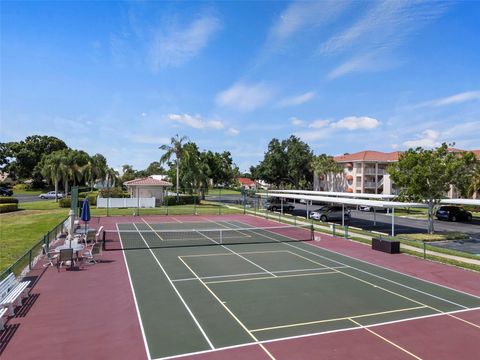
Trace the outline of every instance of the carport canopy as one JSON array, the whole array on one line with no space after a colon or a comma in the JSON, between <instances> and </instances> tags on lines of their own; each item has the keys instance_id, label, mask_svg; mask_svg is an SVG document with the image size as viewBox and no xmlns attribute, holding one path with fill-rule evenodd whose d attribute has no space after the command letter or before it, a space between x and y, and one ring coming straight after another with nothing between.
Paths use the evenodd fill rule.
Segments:
<instances>
[{"instance_id":1,"label":"carport canopy","mask_svg":"<svg viewBox=\"0 0 480 360\"><path fill-rule=\"evenodd\" d=\"M342 205L342 227L345 223L344 214L343 208L344 210L345 205L358 206L371 206L374 210L374 223L375 221L375 208L387 208L392 210L391 218L392 218L391 222L392 226L390 235L395 236L395 231L394 208L428 208L428 204L409 202L387 201L352 198L310 195L294 193L286 190L282 192L277 191L266 193L258 193L256 194L262 197L277 197L281 199L302 199L312 201ZM307 203L307 220L309 216L308 203Z\"/></svg>"},{"instance_id":2,"label":"carport canopy","mask_svg":"<svg viewBox=\"0 0 480 360\"><path fill-rule=\"evenodd\" d=\"M372 199L391 199L395 198L395 195L375 194L357 193L335 192L320 191L302 190L269 190L268 193L275 193L279 192L280 193L289 192L287 193L302 194L320 196L338 197L349 198Z\"/></svg>"}]
</instances>

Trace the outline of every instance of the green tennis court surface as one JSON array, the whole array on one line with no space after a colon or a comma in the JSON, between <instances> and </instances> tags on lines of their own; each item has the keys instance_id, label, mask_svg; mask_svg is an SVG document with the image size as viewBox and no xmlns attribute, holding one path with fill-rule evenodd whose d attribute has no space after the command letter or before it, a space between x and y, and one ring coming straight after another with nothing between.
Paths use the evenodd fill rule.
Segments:
<instances>
[{"instance_id":1,"label":"green tennis court surface","mask_svg":"<svg viewBox=\"0 0 480 360\"><path fill-rule=\"evenodd\" d=\"M118 224L118 240L142 246L120 246L129 250L124 251L137 304L146 344L151 358L168 357L261 341L351 328L479 307L479 298L359 261L311 245L307 242L289 240L308 240L308 236L295 233L294 239L287 238L291 232L245 229L249 226L238 222L225 222L145 224ZM235 239L246 238L271 240L263 243L236 243L232 245L158 247L166 231L175 230L183 231L195 229L199 233L188 240L210 237L212 229L237 229ZM181 242L181 232L177 232L173 238ZM219 239L213 236L208 240L218 243ZM299 230L308 234L307 228Z\"/></svg>"}]
</instances>

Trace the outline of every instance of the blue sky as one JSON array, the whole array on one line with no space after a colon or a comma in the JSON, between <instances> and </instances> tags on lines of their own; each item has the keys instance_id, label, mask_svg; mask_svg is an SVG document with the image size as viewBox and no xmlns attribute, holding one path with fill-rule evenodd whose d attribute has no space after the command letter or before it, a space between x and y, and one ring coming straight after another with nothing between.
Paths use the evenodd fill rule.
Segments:
<instances>
[{"instance_id":1,"label":"blue sky","mask_svg":"<svg viewBox=\"0 0 480 360\"><path fill-rule=\"evenodd\" d=\"M414 146L434 147L444 141L456 143L457 148L480 149L480 2L360 1L325 1L319 2L111 2L1 2L0 141L16 141L33 134L52 135L64 139L70 147L104 154L114 168L128 163L140 170L162 155L158 147L175 134L186 135L203 149L218 151L229 150L242 171L261 159L269 141L274 137L282 139L294 134L307 141L315 153L339 154L364 150L395 151Z\"/></svg>"}]
</instances>

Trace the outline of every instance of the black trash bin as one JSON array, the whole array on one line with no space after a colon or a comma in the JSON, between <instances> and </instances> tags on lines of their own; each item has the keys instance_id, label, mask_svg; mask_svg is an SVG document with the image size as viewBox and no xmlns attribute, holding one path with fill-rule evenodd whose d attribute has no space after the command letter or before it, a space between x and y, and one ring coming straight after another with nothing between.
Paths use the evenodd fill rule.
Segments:
<instances>
[{"instance_id":1,"label":"black trash bin","mask_svg":"<svg viewBox=\"0 0 480 360\"><path fill-rule=\"evenodd\" d=\"M385 252L387 253L394 254L400 253L400 242L398 241L394 241L385 239L377 238L372 238L372 249L375 250Z\"/></svg>"}]
</instances>

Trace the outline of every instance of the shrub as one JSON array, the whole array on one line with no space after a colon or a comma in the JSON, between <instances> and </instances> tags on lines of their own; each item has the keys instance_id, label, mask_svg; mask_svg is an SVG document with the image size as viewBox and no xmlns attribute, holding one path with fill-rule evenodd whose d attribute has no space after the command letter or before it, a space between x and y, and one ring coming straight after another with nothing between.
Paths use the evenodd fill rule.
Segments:
<instances>
[{"instance_id":1,"label":"shrub","mask_svg":"<svg viewBox=\"0 0 480 360\"><path fill-rule=\"evenodd\" d=\"M21 183L23 184L17 184L13 186L13 189L15 190L24 191L29 190L32 188L29 185L25 184Z\"/></svg>"},{"instance_id":2,"label":"shrub","mask_svg":"<svg viewBox=\"0 0 480 360\"><path fill-rule=\"evenodd\" d=\"M200 196L198 195L180 195L178 201L176 196L171 196L165 197L164 202L165 200L165 205L171 206L178 205L199 204L200 202Z\"/></svg>"},{"instance_id":3,"label":"shrub","mask_svg":"<svg viewBox=\"0 0 480 360\"><path fill-rule=\"evenodd\" d=\"M16 211L18 210L18 204L16 203L10 203L4 204L6 203L1 204L0 202L0 213L6 213Z\"/></svg>"},{"instance_id":4,"label":"shrub","mask_svg":"<svg viewBox=\"0 0 480 360\"><path fill-rule=\"evenodd\" d=\"M58 203L59 203L59 207L64 208L70 208L71 206L71 198L67 197L60 199Z\"/></svg>"},{"instance_id":5,"label":"shrub","mask_svg":"<svg viewBox=\"0 0 480 360\"><path fill-rule=\"evenodd\" d=\"M99 193L102 198L128 198L131 196L121 188L119 187L115 187L117 188L113 188L107 189L105 188L100 190Z\"/></svg>"},{"instance_id":6,"label":"shrub","mask_svg":"<svg viewBox=\"0 0 480 360\"><path fill-rule=\"evenodd\" d=\"M79 193L79 199L82 203L87 196L90 204L91 205L96 205L97 201L98 192L81 192L83 193Z\"/></svg>"},{"instance_id":7,"label":"shrub","mask_svg":"<svg viewBox=\"0 0 480 360\"><path fill-rule=\"evenodd\" d=\"M18 200L17 198L7 197L0 197L0 204L18 204Z\"/></svg>"}]
</instances>

